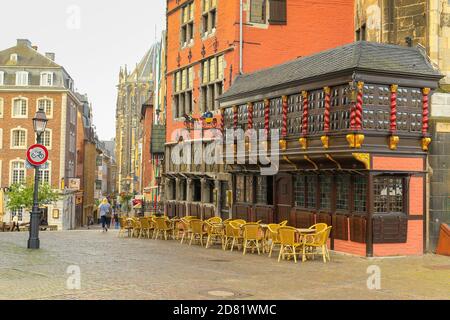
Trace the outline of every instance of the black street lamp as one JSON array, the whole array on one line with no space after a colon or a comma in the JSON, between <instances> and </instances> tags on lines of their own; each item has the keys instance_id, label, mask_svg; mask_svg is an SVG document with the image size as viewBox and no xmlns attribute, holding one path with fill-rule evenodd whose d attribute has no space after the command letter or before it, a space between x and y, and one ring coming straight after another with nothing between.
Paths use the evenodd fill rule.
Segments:
<instances>
[{"instance_id":1,"label":"black street lamp","mask_svg":"<svg viewBox=\"0 0 450 320\"><path fill-rule=\"evenodd\" d=\"M39 207L38 197L39 177L39 166L35 166L34 196L33 200L33 204L30 221L30 230L28 244L28 249L39 249L40 245L39 235L40 217L41 213ZM36 113L33 119L33 127L37 137L37 143L40 143L41 136L45 131L48 120L47 121L46 115L44 109L40 107Z\"/></svg>"}]
</instances>

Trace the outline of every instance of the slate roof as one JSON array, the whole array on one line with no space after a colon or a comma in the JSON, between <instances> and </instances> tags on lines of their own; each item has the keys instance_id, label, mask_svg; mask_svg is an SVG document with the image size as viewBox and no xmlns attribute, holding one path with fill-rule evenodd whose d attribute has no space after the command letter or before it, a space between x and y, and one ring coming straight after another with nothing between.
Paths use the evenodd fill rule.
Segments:
<instances>
[{"instance_id":1,"label":"slate roof","mask_svg":"<svg viewBox=\"0 0 450 320\"><path fill-rule=\"evenodd\" d=\"M39 67L44 67L60 68L61 66L57 64L31 47L24 45L18 45L5 50L0 51L0 66L16 66ZM11 54L18 54L18 59L17 63L10 61Z\"/></svg>"},{"instance_id":2,"label":"slate roof","mask_svg":"<svg viewBox=\"0 0 450 320\"><path fill-rule=\"evenodd\" d=\"M225 100L248 93L256 92L260 90L284 85L290 83L301 82L319 76L353 70L370 71L402 75L426 76L439 79L443 76L432 65L424 55L419 48L407 47L363 41L359 41L332 49L313 55L296 59L283 64L251 73L238 76L230 89L220 96L218 100Z\"/></svg>"}]
</instances>

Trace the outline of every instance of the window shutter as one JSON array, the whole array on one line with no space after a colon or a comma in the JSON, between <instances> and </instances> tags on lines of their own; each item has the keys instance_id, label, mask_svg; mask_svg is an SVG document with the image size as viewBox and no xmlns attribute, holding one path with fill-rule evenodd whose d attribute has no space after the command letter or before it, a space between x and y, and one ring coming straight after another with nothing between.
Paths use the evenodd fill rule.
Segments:
<instances>
[{"instance_id":1,"label":"window shutter","mask_svg":"<svg viewBox=\"0 0 450 320\"><path fill-rule=\"evenodd\" d=\"M344 240L348 240L348 219L346 216L342 215L333 215L332 219L334 232L334 237L335 239Z\"/></svg>"},{"instance_id":2,"label":"window shutter","mask_svg":"<svg viewBox=\"0 0 450 320\"><path fill-rule=\"evenodd\" d=\"M269 0L270 6L270 13L269 22L270 24L281 25L287 24L287 0Z\"/></svg>"},{"instance_id":3,"label":"window shutter","mask_svg":"<svg viewBox=\"0 0 450 320\"><path fill-rule=\"evenodd\" d=\"M373 243L377 244L380 243L407 243L407 238L408 220L406 215L386 215L384 216L377 216L373 218Z\"/></svg>"},{"instance_id":4,"label":"window shutter","mask_svg":"<svg viewBox=\"0 0 450 320\"><path fill-rule=\"evenodd\" d=\"M356 216L352 216L350 219L350 240L353 242L362 243L366 243L366 227L367 221L365 217Z\"/></svg>"}]
</instances>

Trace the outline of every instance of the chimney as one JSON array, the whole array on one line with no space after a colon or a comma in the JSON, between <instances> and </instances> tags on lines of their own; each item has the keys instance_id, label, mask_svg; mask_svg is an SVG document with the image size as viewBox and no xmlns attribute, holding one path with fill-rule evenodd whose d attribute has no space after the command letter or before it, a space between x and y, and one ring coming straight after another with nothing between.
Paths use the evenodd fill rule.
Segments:
<instances>
[{"instance_id":1,"label":"chimney","mask_svg":"<svg viewBox=\"0 0 450 320\"><path fill-rule=\"evenodd\" d=\"M27 39L17 39L17 46L26 46L31 47L31 42Z\"/></svg>"},{"instance_id":2,"label":"chimney","mask_svg":"<svg viewBox=\"0 0 450 320\"><path fill-rule=\"evenodd\" d=\"M55 61L55 53L47 53L49 52L45 53L45 56L49 59L53 61Z\"/></svg>"}]
</instances>

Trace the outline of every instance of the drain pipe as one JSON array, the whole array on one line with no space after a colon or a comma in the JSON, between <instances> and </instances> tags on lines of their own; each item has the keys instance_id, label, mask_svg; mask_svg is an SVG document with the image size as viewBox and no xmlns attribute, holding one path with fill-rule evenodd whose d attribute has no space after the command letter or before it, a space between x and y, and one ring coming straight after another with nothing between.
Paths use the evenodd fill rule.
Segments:
<instances>
[{"instance_id":1,"label":"drain pipe","mask_svg":"<svg viewBox=\"0 0 450 320\"><path fill-rule=\"evenodd\" d=\"M240 21L239 32L240 36L239 45L239 73L242 74L243 72L243 0L240 0Z\"/></svg>"}]
</instances>

